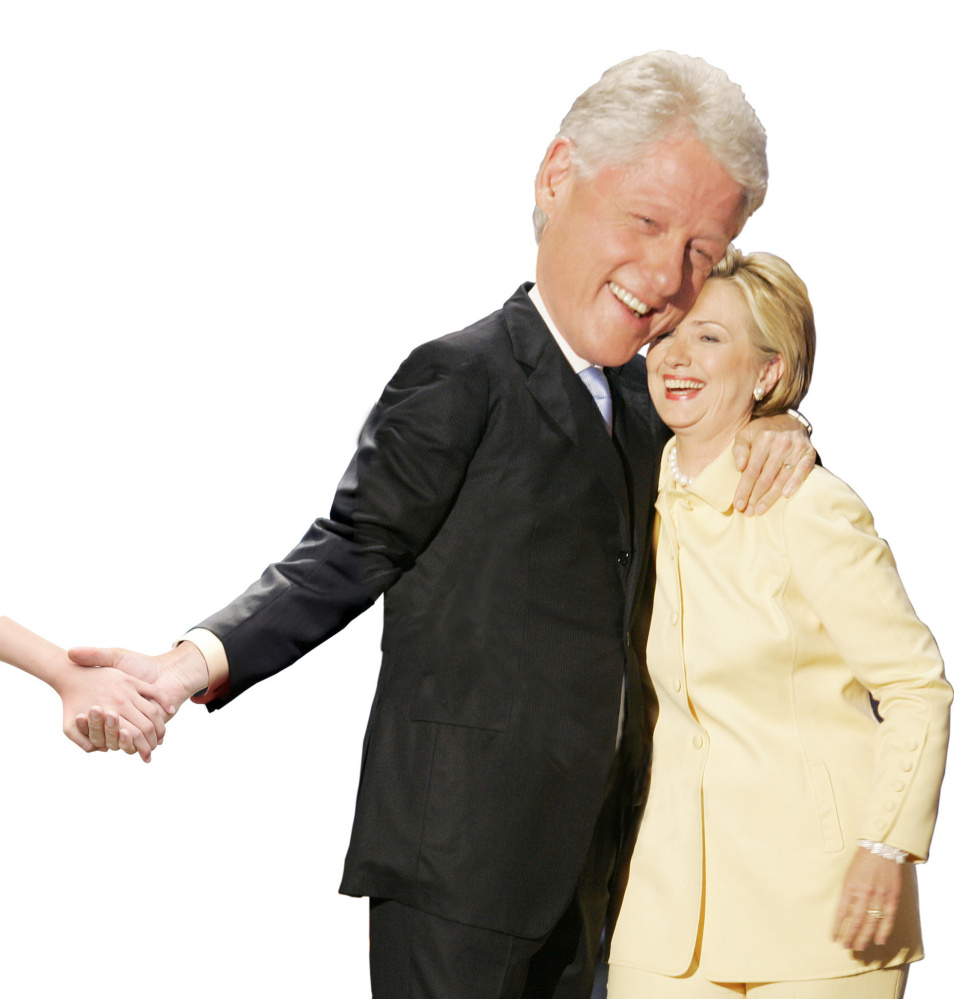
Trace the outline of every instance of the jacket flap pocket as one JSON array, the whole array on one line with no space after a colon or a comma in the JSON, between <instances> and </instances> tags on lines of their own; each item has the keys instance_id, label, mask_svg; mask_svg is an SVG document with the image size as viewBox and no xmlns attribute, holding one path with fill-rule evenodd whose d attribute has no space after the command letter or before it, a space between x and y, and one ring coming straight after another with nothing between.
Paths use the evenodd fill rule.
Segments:
<instances>
[{"instance_id":1,"label":"jacket flap pocket","mask_svg":"<svg viewBox=\"0 0 954 999\"><path fill-rule=\"evenodd\" d=\"M435 674L427 674L422 679L412 703L410 715L411 720L443 723L503 732L508 729L510 712L511 694L485 678L478 684L472 684L463 688L458 684L450 686L441 682Z\"/></svg>"}]
</instances>

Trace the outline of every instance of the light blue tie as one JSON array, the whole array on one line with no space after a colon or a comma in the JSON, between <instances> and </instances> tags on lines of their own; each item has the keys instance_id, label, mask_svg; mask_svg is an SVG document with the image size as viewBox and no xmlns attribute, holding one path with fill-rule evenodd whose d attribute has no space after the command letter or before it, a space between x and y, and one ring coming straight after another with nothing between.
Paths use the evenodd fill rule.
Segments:
<instances>
[{"instance_id":1,"label":"light blue tie","mask_svg":"<svg viewBox=\"0 0 954 999\"><path fill-rule=\"evenodd\" d=\"M612 433L612 400L606 375L600 367L591 366L579 372L580 378L594 399L609 433Z\"/></svg>"}]
</instances>

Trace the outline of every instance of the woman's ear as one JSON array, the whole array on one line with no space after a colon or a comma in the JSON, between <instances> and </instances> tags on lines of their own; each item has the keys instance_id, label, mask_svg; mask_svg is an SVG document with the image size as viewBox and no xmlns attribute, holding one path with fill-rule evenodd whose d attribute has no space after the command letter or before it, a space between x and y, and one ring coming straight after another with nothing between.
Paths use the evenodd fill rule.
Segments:
<instances>
[{"instance_id":1,"label":"woman's ear","mask_svg":"<svg viewBox=\"0 0 954 999\"><path fill-rule=\"evenodd\" d=\"M767 396L779 381L785 372L785 364L780 354L776 354L773 358L764 364L761 373L757 382L756 388L761 388L763 396Z\"/></svg>"}]
</instances>

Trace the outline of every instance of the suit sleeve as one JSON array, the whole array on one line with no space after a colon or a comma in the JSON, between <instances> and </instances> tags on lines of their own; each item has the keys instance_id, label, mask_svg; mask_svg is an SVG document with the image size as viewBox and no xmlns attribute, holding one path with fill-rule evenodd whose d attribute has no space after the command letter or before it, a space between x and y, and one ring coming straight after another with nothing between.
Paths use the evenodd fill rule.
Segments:
<instances>
[{"instance_id":1,"label":"suit sleeve","mask_svg":"<svg viewBox=\"0 0 954 999\"><path fill-rule=\"evenodd\" d=\"M449 338L424 345L411 354L385 389L360 434L358 448L338 488L328 517L316 519L297 546L282 560L271 565L238 599L200 624L222 641L228 658L229 692L207 705L213 711L255 683L287 667L372 605L379 595L412 566L446 519L464 482L470 462L483 437L488 411L488 379L483 358Z\"/></svg>"},{"instance_id":2,"label":"suit sleeve","mask_svg":"<svg viewBox=\"0 0 954 999\"><path fill-rule=\"evenodd\" d=\"M884 842L909 852L916 859L926 859L935 822L948 745L951 688L945 679L940 653L928 628L918 619L903 587L887 543L877 536L871 515L859 498L841 481L817 468L811 477L824 476L824 488L803 487L805 495L786 512L786 541L797 583L859 683L875 696L883 720L877 731L873 759L873 783L856 837Z\"/></svg>"}]
</instances>

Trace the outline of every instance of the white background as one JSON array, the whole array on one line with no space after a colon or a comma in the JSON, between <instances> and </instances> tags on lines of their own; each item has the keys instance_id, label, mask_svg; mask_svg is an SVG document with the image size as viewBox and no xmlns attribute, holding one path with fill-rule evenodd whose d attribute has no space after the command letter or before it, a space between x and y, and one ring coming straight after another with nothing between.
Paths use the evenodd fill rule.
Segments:
<instances>
[{"instance_id":1,"label":"white background","mask_svg":"<svg viewBox=\"0 0 954 999\"><path fill-rule=\"evenodd\" d=\"M894 551L915 606L950 651L949 386L952 363L950 304L949 21L937 3L678 3L362 3L7 0L0 10L0 422L2 457L0 565L3 611L60 644L117 644L156 652L240 591L327 509L361 423L393 369L415 344L465 325L499 306L533 270L532 183L537 165L570 102L610 64L660 46L706 57L741 83L770 134L771 191L738 245L785 255L810 285L820 341L814 385L805 406L826 464L866 498ZM1 671L3 782L0 993L11 996L74 995L367 996L365 903L335 894L350 824L362 733L376 677L379 608L298 664L213 716L186 705L150 766L119 755L85 757L61 736L57 696L16 669ZM954 795L948 792L921 887L929 960L913 970L909 998L946 996L946 915L954 886Z\"/></svg>"}]
</instances>

